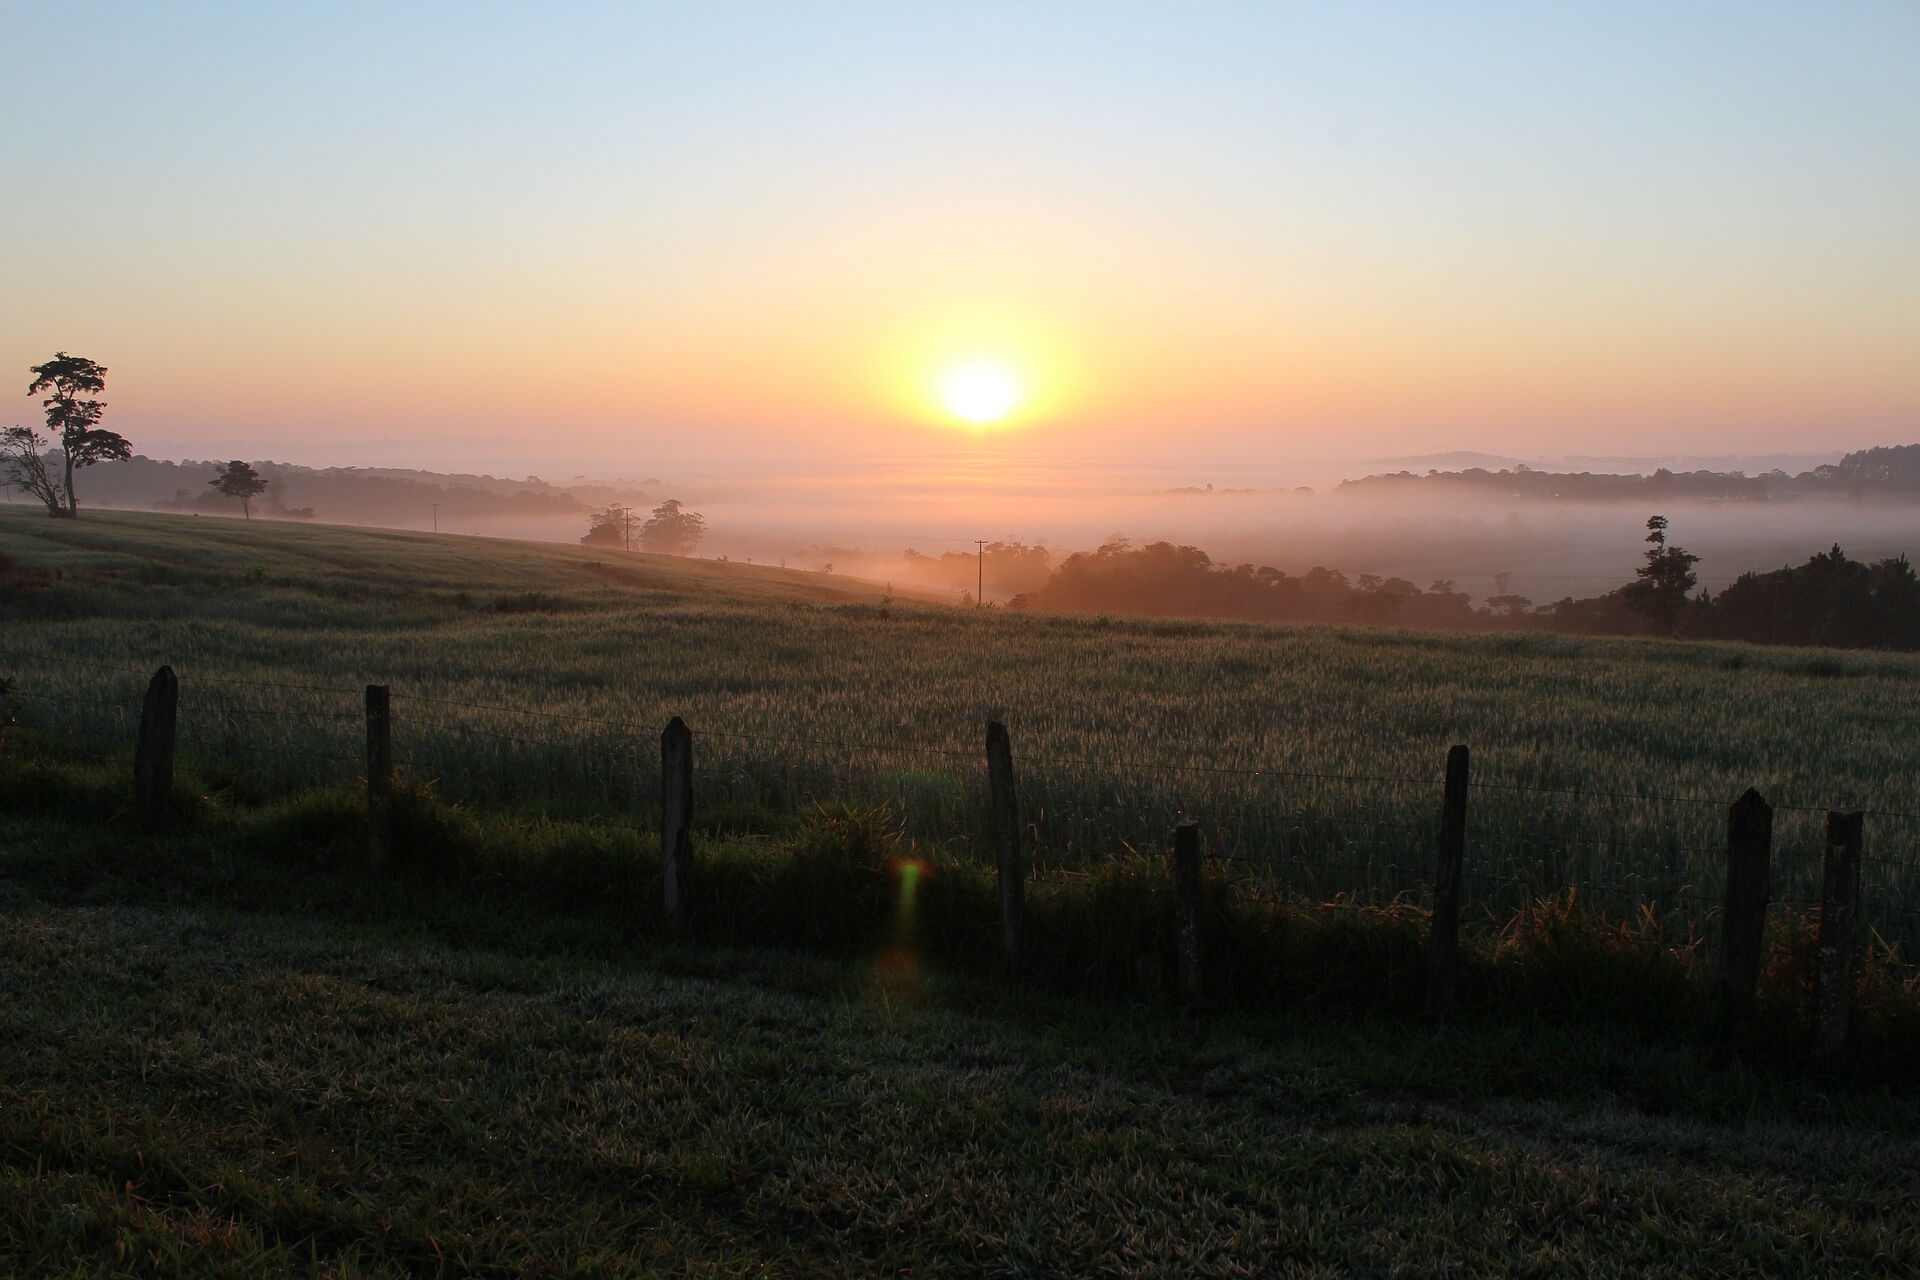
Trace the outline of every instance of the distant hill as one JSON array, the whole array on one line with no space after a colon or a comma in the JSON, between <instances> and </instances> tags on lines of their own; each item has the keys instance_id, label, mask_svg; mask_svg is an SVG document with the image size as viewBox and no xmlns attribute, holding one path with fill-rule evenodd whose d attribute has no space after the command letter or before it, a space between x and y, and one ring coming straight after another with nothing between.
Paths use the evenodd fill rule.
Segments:
<instances>
[{"instance_id":1,"label":"distant hill","mask_svg":"<svg viewBox=\"0 0 1920 1280\"><path fill-rule=\"evenodd\" d=\"M1539 468L1575 472L1583 471L1648 474L1663 468L1677 472L1708 471L1759 475L1778 470L1795 475L1840 462L1844 451L1832 450L1820 452L1795 452L1739 453L1708 455L1574 455L1540 460Z\"/></svg>"},{"instance_id":2,"label":"distant hill","mask_svg":"<svg viewBox=\"0 0 1920 1280\"><path fill-rule=\"evenodd\" d=\"M1662 467L1648 474L1543 471L1520 463L1497 471L1477 466L1455 471L1429 470L1423 475L1407 470L1341 482L1335 492L1356 496L1452 495L1471 494L1548 501L1628 501L1651 502L1683 499L1756 502L1811 498L1920 500L1920 444L1872 448L1843 455L1839 461L1791 476L1781 469L1751 476L1741 471L1675 471Z\"/></svg>"},{"instance_id":3,"label":"distant hill","mask_svg":"<svg viewBox=\"0 0 1920 1280\"><path fill-rule=\"evenodd\" d=\"M1436 454L1374 459L1372 465L1405 469L1512 469L1529 466L1523 459L1463 450L1455 450Z\"/></svg>"},{"instance_id":4,"label":"distant hill","mask_svg":"<svg viewBox=\"0 0 1920 1280\"><path fill-rule=\"evenodd\" d=\"M256 512L269 518L315 519L328 522L402 526L424 524L437 506L442 520L582 513L614 503L641 505L657 501L660 483L555 485L535 476L515 480L487 475L375 467L315 468L260 459L251 463L268 484ZM235 504L208 487L218 461L164 461L137 455L129 460L101 464L84 471L77 486L82 505L229 513Z\"/></svg>"},{"instance_id":5,"label":"distant hill","mask_svg":"<svg viewBox=\"0 0 1920 1280\"><path fill-rule=\"evenodd\" d=\"M708 598L819 604L883 604L901 593L842 575L710 559L651 554L572 544L303 522L191 518L165 513L81 509L90 549L80 565L61 538L76 526L24 506L0 507L0 542L27 571L14 567L0 586L0 619L8 610L67 609L55 593L67 592L77 599L102 582L137 578L153 566L191 566L194 575L170 581L206 585L227 574L270 589L310 591L329 601L432 596L464 613L562 612L600 607L610 593L661 591ZM42 578L34 569L60 570Z\"/></svg>"}]
</instances>

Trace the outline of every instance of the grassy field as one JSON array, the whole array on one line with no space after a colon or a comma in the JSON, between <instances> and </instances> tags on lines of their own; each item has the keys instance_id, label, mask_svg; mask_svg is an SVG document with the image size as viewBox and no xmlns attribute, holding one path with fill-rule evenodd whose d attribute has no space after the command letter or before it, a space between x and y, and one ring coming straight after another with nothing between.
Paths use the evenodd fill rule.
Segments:
<instances>
[{"instance_id":1,"label":"grassy field","mask_svg":"<svg viewBox=\"0 0 1920 1280\"><path fill-rule=\"evenodd\" d=\"M1648 904L1675 926L1705 920L1718 903L1726 805L1752 785L1777 805L1775 899L1790 913L1816 903L1822 810L1867 807L1866 918L1890 940L1920 944L1920 738L1911 709L1920 657L1716 645L1281 627L936 609L887 599L878 587L798 571L439 535L100 512L73 523L0 507L0 549L21 565L59 575L45 590L9 590L0 669L21 691L20 719L81 750L125 752L145 677L164 660L181 675L183 747L217 788L261 796L359 777L362 685L393 686L396 756L446 801L557 818L652 824L659 727L678 714L694 728L700 809L749 832L833 798L888 804L917 838L962 848L983 833L983 722L1000 717L1013 734L1027 835L1041 865L1075 869L1162 846L1174 819L1198 818L1220 871L1288 894L1382 902L1426 892L1444 751L1454 741L1472 746L1476 787L1469 819L1467 900L1497 911L1572 887L1621 916Z\"/></svg>"},{"instance_id":2,"label":"grassy field","mask_svg":"<svg viewBox=\"0 0 1920 1280\"><path fill-rule=\"evenodd\" d=\"M1868 943L1850 1053L1830 1061L1805 1050L1809 937L1799 919L1818 812L1780 812L1781 911L1771 932L1758 1020L1728 1053L1701 1032L1724 801L1755 781L1777 801L1872 805L1868 915L1896 942L1913 878L1899 823L1913 779L1908 660L1733 648L1160 623L930 609L817 575L473 539L99 513L71 523L0 511L0 676L16 681L20 723L0 743L0 1275L1271 1274L1908 1275L1920 1267L1919 979L1887 937ZM1416 900L1427 868L1444 746L1475 744L1470 900L1457 1016L1440 1035L1419 1016L1426 924ZM981 722L1010 724L1041 873L1028 888L1033 957L1024 989L995 980L995 890L978 853ZM653 825L658 726L672 713L693 725L701 776L696 948L665 940ZM1164 826L1182 812L1203 817L1216 861L1205 915L1212 1014L1175 1011ZM126 811L128 745L144 677L162 660L181 674L183 747L172 832L145 835ZM358 778L362 683L394 685L404 874L370 878Z\"/></svg>"},{"instance_id":3,"label":"grassy field","mask_svg":"<svg viewBox=\"0 0 1920 1280\"><path fill-rule=\"evenodd\" d=\"M677 951L591 916L476 908L469 889L385 891L364 879L199 837L145 844L94 822L0 818L0 1273L37 1276L716 1275L1911 1275L1920 1264L1920 1106L1909 1087L1714 1065L1682 1041L1541 1011L1459 1023L1442 1037L1417 1022L1306 1009L1189 1019L1148 1004L1051 1000L862 956L840 961L724 948Z\"/></svg>"}]
</instances>

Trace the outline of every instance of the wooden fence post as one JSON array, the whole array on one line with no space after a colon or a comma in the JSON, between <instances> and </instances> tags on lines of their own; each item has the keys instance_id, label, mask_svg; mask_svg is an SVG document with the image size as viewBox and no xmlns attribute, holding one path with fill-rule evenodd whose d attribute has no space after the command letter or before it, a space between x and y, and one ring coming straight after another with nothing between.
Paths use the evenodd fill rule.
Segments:
<instances>
[{"instance_id":1,"label":"wooden fence post","mask_svg":"<svg viewBox=\"0 0 1920 1280\"><path fill-rule=\"evenodd\" d=\"M1202 866L1198 822L1186 819L1174 827L1173 869L1178 977L1181 991L1188 1008L1199 1008L1205 1005L1202 968L1200 915L1202 892Z\"/></svg>"},{"instance_id":2,"label":"wooden fence post","mask_svg":"<svg viewBox=\"0 0 1920 1280\"><path fill-rule=\"evenodd\" d=\"M368 860L370 868L376 873L387 871L392 865L392 780L390 686L369 684L365 688L367 815L368 819Z\"/></svg>"},{"instance_id":3,"label":"wooden fence post","mask_svg":"<svg viewBox=\"0 0 1920 1280\"><path fill-rule=\"evenodd\" d=\"M691 732L678 715L672 718L661 736L662 766L662 804L661 859L665 910L671 935L683 942L691 940L693 923L691 902L693 791L692 746Z\"/></svg>"},{"instance_id":4,"label":"wooden fence post","mask_svg":"<svg viewBox=\"0 0 1920 1280\"><path fill-rule=\"evenodd\" d=\"M1002 722L990 721L987 726L986 747L1001 917L1003 958L1007 973L1015 977L1021 972L1024 946L1024 890L1025 868L1021 854L1015 780L1008 733Z\"/></svg>"},{"instance_id":5,"label":"wooden fence post","mask_svg":"<svg viewBox=\"0 0 1920 1280\"><path fill-rule=\"evenodd\" d=\"M141 821L153 830L163 829L168 821L174 762L177 716L178 682L170 665L162 665L151 678L143 700L141 720L134 756L134 791L135 809Z\"/></svg>"},{"instance_id":6,"label":"wooden fence post","mask_svg":"<svg viewBox=\"0 0 1920 1280\"><path fill-rule=\"evenodd\" d=\"M1469 748L1465 745L1452 745L1446 760L1445 785L1437 851L1429 950L1429 978L1426 1006L1429 1016L1442 1019L1454 1001L1458 964L1458 927L1465 838L1469 776Z\"/></svg>"},{"instance_id":7,"label":"wooden fence post","mask_svg":"<svg viewBox=\"0 0 1920 1280\"><path fill-rule=\"evenodd\" d=\"M1849 1026L1859 907L1859 878L1863 839L1864 813L1856 811L1829 811L1826 816L1823 879L1815 989L1815 1047L1823 1053L1836 1053L1845 1047Z\"/></svg>"},{"instance_id":8,"label":"wooden fence post","mask_svg":"<svg viewBox=\"0 0 1920 1280\"><path fill-rule=\"evenodd\" d=\"M1727 845L1727 873L1714 992L1715 1018L1727 1033L1746 1023L1754 1011L1759 970L1762 960L1766 911L1770 894L1770 855L1773 808L1751 787L1729 810Z\"/></svg>"}]
</instances>

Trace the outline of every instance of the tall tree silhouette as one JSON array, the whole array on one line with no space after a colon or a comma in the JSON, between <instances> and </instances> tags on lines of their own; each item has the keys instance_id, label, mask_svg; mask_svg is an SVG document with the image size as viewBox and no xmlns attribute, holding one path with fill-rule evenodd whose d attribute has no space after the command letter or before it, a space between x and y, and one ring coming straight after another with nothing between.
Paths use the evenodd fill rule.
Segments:
<instances>
[{"instance_id":1,"label":"tall tree silhouette","mask_svg":"<svg viewBox=\"0 0 1920 1280\"><path fill-rule=\"evenodd\" d=\"M243 515L250 521L250 499L266 490L268 483L247 463L241 459L218 465L216 477L208 483L224 496L241 499L243 506Z\"/></svg>"},{"instance_id":2,"label":"tall tree silhouette","mask_svg":"<svg viewBox=\"0 0 1920 1280\"><path fill-rule=\"evenodd\" d=\"M1698 582L1692 568L1701 558L1676 545L1668 545L1668 519L1655 514L1645 523L1648 533L1645 541L1653 545L1646 553L1646 563L1636 571L1636 580L1620 590L1628 606L1645 616L1664 634L1672 634L1676 629L1689 593Z\"/></svg>"},{"instance_id":3,"label":"tall tree silhouette","mask_svg":"<svg viewBox=\"0 0 1920 1280\"><path fill-rule=\"evenodd\" d=\"M92 360L58 351L51 361L30 368L34 377L27 394L51 393L44 401L48 433L59 446L64 458L64 516L77 516L74 471L101 461L129 459L132 446L123 436L97 426L106 404L90 397L103 390L107 369Z\"/></svg>"}]
</instances>

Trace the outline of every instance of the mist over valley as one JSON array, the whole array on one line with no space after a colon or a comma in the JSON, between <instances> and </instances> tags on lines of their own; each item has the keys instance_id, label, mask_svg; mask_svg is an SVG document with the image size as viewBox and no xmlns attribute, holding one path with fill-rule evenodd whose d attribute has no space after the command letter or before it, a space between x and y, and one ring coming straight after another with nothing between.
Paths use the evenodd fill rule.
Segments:
<instances>
[{"instance_id":1,"label":"mist over valley","mask_svg":"<svg viewBox=\"0 0 1920 1280\"><path fill-rule=\"evenodd\" d=\"M926 459L864 460L768 473L751 468L673 479L505 478L471 472L258 464L268 483L256 516L577 543L595 512L618 506L643 516L660 501L675 497L704 516L708 530L694 554L836 572L956 604L982 586L988 603L1035 592L1068 556L1122 540L1138 547L1161 542L1198 548L1218 566L1270 566L1296 578L1318 568L1430 586L1444 581L1476 601L1511 594L1535 603L1594 595L1628 580L1642 559L1647 516L1667 515L1676 541L1699 556L1698 584L1716 592L1743 573L1796 564L1837 544L1857 561L1920 554L1920 491L1897 484L1851 488L1810 483L1816 467L1831 467L1847 454L1621 459L1645 470L1584 475L1618 487L1685 463L1703 464L1688 474L1731 481L1742 473L1725 463L1802 462L1809 481L1731 499L1652 492L1623 498L1519 493L1486 467L1508 461L1532 477L1576 474L1482 454L1316 463L1295 468L1194 468L1049 460L971 450ZM239 508L206 487L215 464L138 459L91 467L83 476L90 498L101 505L239 516ZM1423 473L1381 467L1422 461L1479 469ZM975 557L979 541L1024 549L1024 555Z\"/></svg>"}]
</instances>

